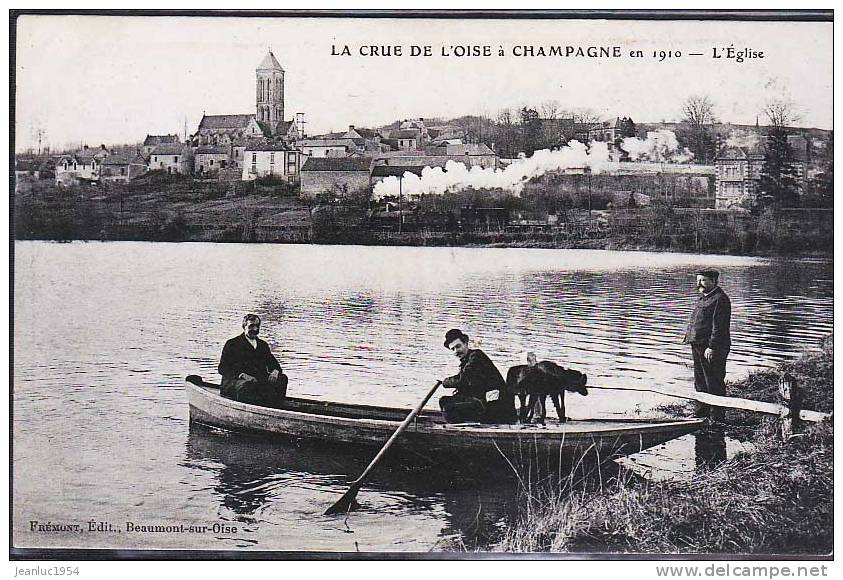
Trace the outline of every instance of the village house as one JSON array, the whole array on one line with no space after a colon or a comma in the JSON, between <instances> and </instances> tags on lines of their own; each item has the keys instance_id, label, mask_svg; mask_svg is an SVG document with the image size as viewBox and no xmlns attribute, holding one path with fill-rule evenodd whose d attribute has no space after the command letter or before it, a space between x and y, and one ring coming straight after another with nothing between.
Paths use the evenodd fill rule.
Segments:
<instances>
[{"instance_id":1,"label":"village house","mask_svg":"<svg viewBox=\"0 0 843 580\"><path fill-rule=\"evenodd\" d=\"M360 151L355 144L353 139L347 138L311 138L299 140L296 144L298 149L307 157L321 158L328 157L345 157Z\"/></svg>"},{"instance_id":2,"label":"village house","mask_svg":"<svg viewBox=\"0 0 843 580\"><path fill-rule=\"evenodd\" d=\"M729 146L722 148L715 159L716 175L716 208L725 209L739 207L747 200L754 199L760 182L765 159L764 142L761 140L754 145L741 147ZM811 160L809 141L803 135L789 135L787 139L793 158L791 164L800 190L804 187L805 181L808 177Z\"/></svg>"},{"instance_id":3,"label":"village house","mask_svg":"<svg viewBox=\"0 0 843 580\"><path fill-rule=\"evenodd\" d=\"M15 166L14 170L15 180L15 193L29 190L33 182L41 180L51 179L55 179L55 172L56 160L48 155L15 155Z\"/></svg>"},{"instance_id":4,"label":"village house","mask_svg":"<svg viewBox=\"0 0 843 580\"><path fill-rule=\"evenodd\" d=\"M146 173L148 169L147 162L139 152L134 154L113 154L104 159L102 163L101 174L101 182L112 182L127 183L132 179Z\"/></svg>"},{"instance_id":5,"label":"village house","mask_svg":"<svg viewBox=\"0 0 843 580\"><path fill-rule=\"evenodd\" d=\"M320 158L312 157L307 159L301 169L301 194L311 197L327 192L334 191L354 192L370 188L370 170L372 159L364 157L334 157Z\"/></svg>"},{"instance_id":6,"label":"village house","mask_svg":"<svg viewBox=\"0 0 843 580\"><path fill-rule=\"evenodd\" d=\"M212 175L218 173L220 169L225 169L230 163L230 148L219 146L199 146L194 151L194 158L193 173L199 175Z\"/></svg>"},{"instance_id":7,"label":"village house","mask_svg":"<svg viewBox=\"0 0 843 580\"><path fill-rule=\"evenodd\" d=\"M448 144L435 150L431 149L426 150L429 152L441 152L452 160L461 162L465 164L469 167L479 166L485 168L496 168L498 161L497 154L484 143L473 143L471 144Z\"/></svg>"},{"instance_id":8,"label":"village house","mask_svg":"<svg viewBox=\"0 0 843 580\"><path fill-rule=\"evenodd\" d=\"M421 140L419 132L417 130L409 129L404 129L396 131L390 133L390 138L395 139L398 143L398 148L402 150L415 150L419 148Z\"/></svg>"},{"instance_id":9,"label":"village house","mask_svg":"<svg viewBox=\"0 0 843 580\"><path fill-rule=\"evenodd\" d=\"M60 186L74 185L83 182L95 183L99 181L102 164L103 160L109 156L110 153L103 144L98 148L89 148L86 144L82 149L72 154L60 156L56 165L55 172L56 184Z\"/></svg>"},{"instance_id":10,"label":"village house","mask_svg":"<svg viewBox=\"0 0 843 580\"><path fill-rule=\"evenodd\" d=\"M189 146L179 143L172 144L164 144L156 146L151 152L148 164L149 170L155 170L162 171L173 174L190 174L193 169L193 151Z\"/></svg>"},{"instance_id":11,"label":"village house","mask_svg":"<svg viewBox=\"0 0 843 580\"><path fill-rule=\"evenodd\" d=\"M427 130L431 145L456 144L460 144L464 143L466 137L465 132L461 127L453 125L427 126Z\"/></svg>"},{"instance_id":12,"label":"village house","mask_svg":"<svg viewBox=\"0 0 843 580\"><path fill-rule=\"evenodd\" d=\"M145 158L148 159L151 152L156 146L164 144L173 144L181 142L177 134L168 135L147 135L142 146L142 151Z\"/></svg>"},{"instance_id":13,"label":"village house","mask_svg":"<svg viewBox=\"0 0 843 580\"><path fill-rule=\"evenodd\" d=\"M256 179L260 177L275 176L283 178L292 183L299 181L301 171L302 155L297 151L283 144L265 143L267 144L254 144L246 147L244 154L244 161L242 171L242 180L246 181Z\"/></svg>"},{"instance_id":14,"label":"village house","mask_svg":"<svg viewBox=\"0 0 843 580\"><path fill-rule=\"evenodd\" d=\"M764 160L764 152L761 145L743 147L733 146L722 148L715 158L716 184L716 193L715 208L720 209L727 209L740 207L745 200L750 199L755 195L760 178Z\"/></svg>"}]
</instances>

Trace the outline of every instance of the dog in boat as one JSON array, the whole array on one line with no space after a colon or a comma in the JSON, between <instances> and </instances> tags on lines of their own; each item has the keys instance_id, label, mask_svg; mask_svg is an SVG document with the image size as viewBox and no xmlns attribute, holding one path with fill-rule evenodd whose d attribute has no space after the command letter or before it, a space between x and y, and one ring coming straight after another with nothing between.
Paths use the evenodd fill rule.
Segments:
<instances>
[{"instance_id":1,"label":"dog in boat","mask_svg":"<svg viewBox=\"0 0 843 580\"><path fill-rule=\"evenodd\" d=\"M527 356L528 364L511 367L508 371L506 380L507 388L511 393L518 396L520 402L519 415L519 423L530 423L537 408L539 413L538 422L544 425L546 416L546 398L551 397L561 423L567 422L564 399L566 391L576 392L582 395L588 395L586 387L587 375L572 369L567 369L550 361L537 362L535 353L529 352Z\"/></svg>"}]
</instances>

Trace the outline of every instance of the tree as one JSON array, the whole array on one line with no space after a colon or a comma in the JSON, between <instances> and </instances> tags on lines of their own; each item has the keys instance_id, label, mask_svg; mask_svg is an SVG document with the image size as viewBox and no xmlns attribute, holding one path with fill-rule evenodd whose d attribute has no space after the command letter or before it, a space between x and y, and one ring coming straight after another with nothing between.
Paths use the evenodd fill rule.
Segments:
<instances>
[{"instance_id":1,"label":"tree","mask_svg":"<svg viewBox=\"0 0 843 580\"><path fill-rule=\"evenodd\" d=\"M713 110L714 106L710 98L706 95L692 95L686 99L682 106L683 122L687 127L690 133L690 140L689 147L694 154L695 158L704 164L708 164L715 154L715 141L711 134L711 127L715 121Z\"/></svg>"},{"instance_id":2,"label":"tree","mask_svg":"<svg viewBox=\"0 0 843 580\"><path fill-rule=\"evenodd\" d=\"M495 136L494 140L499 154L505 157L514 157L516 153L516 143L517 139L515 123L513 112L510 108L504 108L497 113L494 134Z\"/></svg>"},{"instance_id":3,"label":"tree","mask_svg":"<svg viewBox=\"0 0 843 580\"><path fill-rule=\"evenodd\" d=\"M796 105L792 100L785 98L778 98L770 101L765 105L763 111L768 120L770 125L777 129L784 129L801 119L801 115Z\"/></svg>"},{"instance_id":4,"label":"tree","mask_svg":"<svg viewBox=\"0 0 843 580\"><path fill-rule=\"evenodd\" d=\"M520 114L520 120L521 149L527 156L531 156L536 150L541 147L542 127L538 112L534 108L521 107Z\"/></svg>"},{"instance_id":5,"label":"tree","mask_svg":"<svg viewBox=\"0 0 843 580\"><path fill-rule=\"evenodd\" d=\"M629 153L623 149L622 145L625 138L636 137L637 135L637 129L634 122L631 118L625 117L621 119L619 131L614 143L616 148L621 152L621 160L625 161L629 159Z\"/></svg>"},{"instance_id":6,"label":"tree","mask_svg":"<svg viewBox=\"0 0 843 580\"><path fill-rule=\"evenodd\" d=\"M765 146L765 159L762 167L759 190L762 199L767 199L781 206L794 206L798 204L799 189L793 153L787 139L787 133L782 127L776 127L768 137Z\"/></svg>"},{"instance_id":7,"label":"tree","mask_svg":"<svg viewBox=\"0 0 843 580\"><path fill-rule=\"evenodd\" d=\"M834 181L833 174L834 166L833 131L828 137L820 165L820 171L809 183L810 194L807 199L803 199L803 205L809 205L815 207L833 207L833 195Z\"/></svg>"}]
</instances>

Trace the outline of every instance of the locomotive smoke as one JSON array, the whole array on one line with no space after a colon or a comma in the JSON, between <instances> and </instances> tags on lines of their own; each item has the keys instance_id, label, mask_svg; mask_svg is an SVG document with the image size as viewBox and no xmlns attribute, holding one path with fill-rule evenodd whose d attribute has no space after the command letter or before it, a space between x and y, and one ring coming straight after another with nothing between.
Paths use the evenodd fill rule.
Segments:
<instances>
[{"instance_id":1,"label":"locomotive smoke","mask_svg":"<svg viewBox=\"0 0 843 580\"><path fill-rule=\"evenodd\" d=\"M597 174L613 168L606 142L595 141L589 146L573 139L563 148L557 150L539 149L530 157L521 157L503 169L484 168L477 166L468 168L463 163L449 160L444 167L424 167L420 177L410 172L404 172L401 185L401 195L440 194L467 188L482 189L502 189L518 195L529 180L549 172L570 169L590 169L592 173ZM681 152L675 136L671 131L648 132L646 139L628 138L623 140L623 147L634 161L685 162L692 157L686 148ZM375 185L372 196L377 200L387 196L399 196L399 177L390 176Z\"/></svg>"}]
</instances>

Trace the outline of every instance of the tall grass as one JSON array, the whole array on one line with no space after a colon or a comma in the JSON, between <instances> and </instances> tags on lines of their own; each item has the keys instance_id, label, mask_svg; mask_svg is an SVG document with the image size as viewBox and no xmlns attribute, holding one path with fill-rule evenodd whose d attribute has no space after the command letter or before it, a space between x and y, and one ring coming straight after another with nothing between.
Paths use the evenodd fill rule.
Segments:
<instances>
[{"instance_id":1,"label":"tall grass","mask_svg":"<svg viewBox=\"0 0 843 580\"><path fill-rule=\"evenodd\" d=\"M808 427L804 433L785 442L779 442L773 419L756 420L752 434L753 451L738 454L716 467L695 473L689 480L654 482L626 472L599 481L595 488L570 479L561 485L539 484L523 489L525 505L519 518L490 549L508 552L599 552L687 554L830 554L833 544L833 424L831 420ZM790 372L806 389L806 407L829 412L833 406L833 353L829 342L821 353L808 354L771 372L758 373L730 386L730 394L774 401L779 372Z\"/></svg>"}]
</instances>

